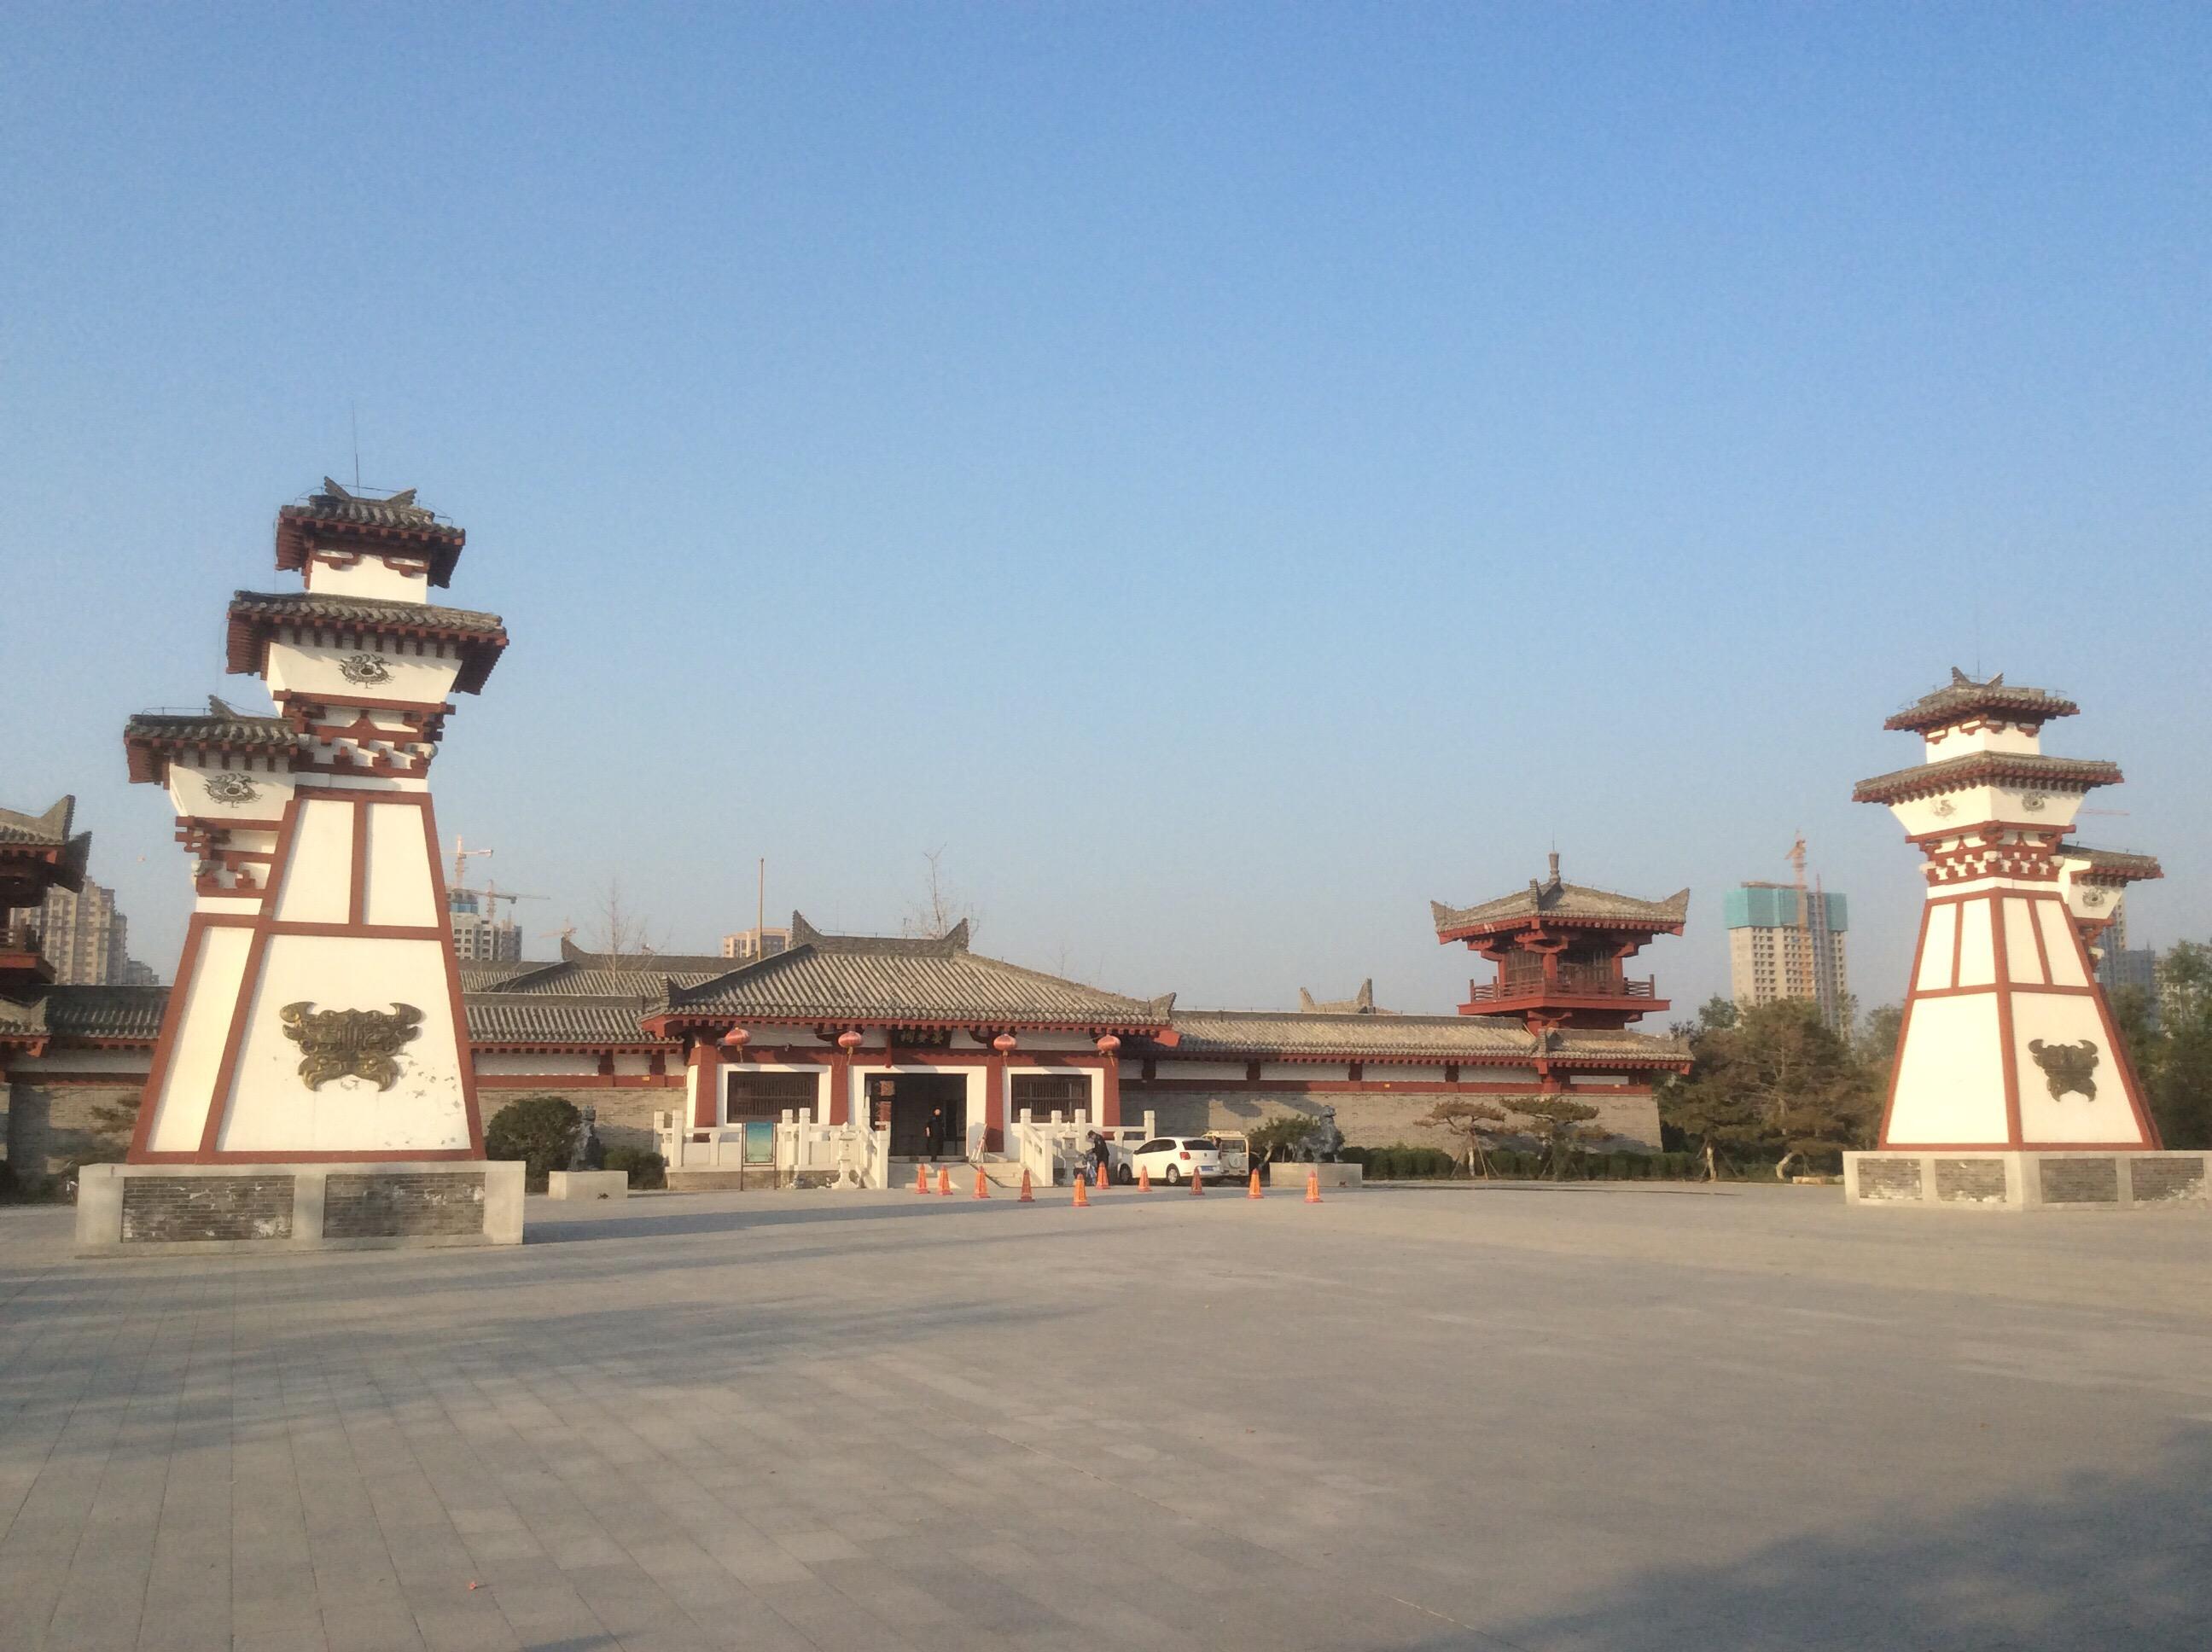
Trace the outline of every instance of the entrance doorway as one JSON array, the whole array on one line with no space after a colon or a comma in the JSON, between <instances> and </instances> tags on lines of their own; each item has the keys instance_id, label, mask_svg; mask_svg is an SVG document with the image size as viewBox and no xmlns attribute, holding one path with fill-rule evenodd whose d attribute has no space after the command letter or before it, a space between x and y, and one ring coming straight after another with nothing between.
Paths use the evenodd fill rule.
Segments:
<instances>
[{"instance_id":1,"label":"entrance doorway","mask_svg":"<svg viewBox=\"0 0 2212 1652\"><path fill-rule=\"evenodd\" d=\"M926 1157L929 1152L925 1132L933 1109L941 1109L946 1123L943 1154L955 1159L964 1157L966 1080L963 1074L896 1074L870 1076L867 1085L872 1116L878 1124L888 1122L893 1157Z\"/></svg>"}]
</instances>

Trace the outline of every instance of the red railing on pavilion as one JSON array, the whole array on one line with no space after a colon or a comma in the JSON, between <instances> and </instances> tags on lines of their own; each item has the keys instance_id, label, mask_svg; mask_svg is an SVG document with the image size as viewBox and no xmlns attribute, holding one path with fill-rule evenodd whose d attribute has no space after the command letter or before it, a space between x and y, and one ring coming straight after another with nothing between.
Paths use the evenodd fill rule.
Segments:
<instances>
[{"instance_id":1,"label":"red railing on pavilion","mask_svg":"<svg viewBox=\"0 0 2212 1652\"><path fill-rule=\"evenodd\" d=\"M1470 981L1469 1003L1498 1002L1548 996L1555 997L1656 999L1656 977L1614 980L1608 972L1561 969L1555 984L1539 974L1488 982Z\"/></svg>"}]
</instances>

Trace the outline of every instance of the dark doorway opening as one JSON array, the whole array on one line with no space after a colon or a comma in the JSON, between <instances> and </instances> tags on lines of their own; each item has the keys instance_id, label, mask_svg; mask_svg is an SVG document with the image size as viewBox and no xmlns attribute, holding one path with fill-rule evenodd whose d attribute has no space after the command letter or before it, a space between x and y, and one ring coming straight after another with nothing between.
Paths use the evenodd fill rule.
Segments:
<instances>
[{"instance_id":1,"label":"dark doorway opening","mask_svg":"<svg viewBox=\"0 0 2212 1652\"><path fill-rule=\"evenodd\" d=\"M890 1132L890 1153L896 1157L927 1157L929 1151L926 1132L933 1109L942 1109L946 1131L940 1155L954 1158L964 1157L966 1133L964 1074L901 1074L872 1076L867 1082L872 1112L878 1123L887 1122Z\"/></svg>"}]
</instances>

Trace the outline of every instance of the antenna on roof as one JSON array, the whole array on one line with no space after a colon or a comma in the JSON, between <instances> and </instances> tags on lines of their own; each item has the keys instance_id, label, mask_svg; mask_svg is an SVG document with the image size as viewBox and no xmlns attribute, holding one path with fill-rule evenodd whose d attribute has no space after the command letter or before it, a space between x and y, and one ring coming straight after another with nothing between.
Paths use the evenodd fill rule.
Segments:
<instances>
[{"instance_id":1,"label":"antenna on roof","mask_svg":"<svg viewBox=\"0 0 2212 1652\"><path fill-rule=\"evenodd\" d=\"M358 490L362 486L359 452L357 399L349 403L349 410L351 418L355 486Z\"/></svg>"}]
</instances>

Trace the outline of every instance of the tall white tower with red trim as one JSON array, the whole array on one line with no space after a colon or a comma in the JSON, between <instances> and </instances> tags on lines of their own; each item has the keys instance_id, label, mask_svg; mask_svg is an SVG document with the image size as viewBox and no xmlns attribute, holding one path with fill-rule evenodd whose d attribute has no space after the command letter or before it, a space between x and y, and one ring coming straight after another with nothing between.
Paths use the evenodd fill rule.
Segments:
<instances>
[{"instance_id":1,"label":"tall white tower with red trim","mask_svg":"<svg viewBox=\"0 0 2212 1652\"><path fill-rule=\"evenodd\" d=\"M276 714L244 714L216 700L206 714L152 714L132 719L125 735L132 779L166 786L193 864L197 899L128 1157L131 1166L482 1160L483 1145L427 775L454 691L478 692L507 640L496 615L433 605L429 590L448 583L465 536L404 494L362 496L326 480L322 490L278 513L276 566L302 576L294 592L236 592L228 608L228 669L265 679Z\"/></svg>"},{"instance_id":2,"label":"tall white tower with red trim","mask_svg":"<svg viewBox=\"0 0 2212 1652\"><path fill-rule=\"evenodd\" d=\"M1918 734L1925 743L1923 763L1859 782L1854 800L1887 805L1925 856L1926 900L1878 1153L1852 1156L1848 1179L1854 1199L2005 1205L2127 1203L2128 1169L2115 1155L2157 1154L2160 1142L2069 904L2065 840L2087 793L2123 779L2113 762L2045 755L2039 732L2048 720L2077 714L2075 703L2039 689L1972 679L1954 669L1951 681L1887 720L1885 728ZM2195 1196L2203 1196L2200 1161Z\"/></svg>"}]
</instances>

